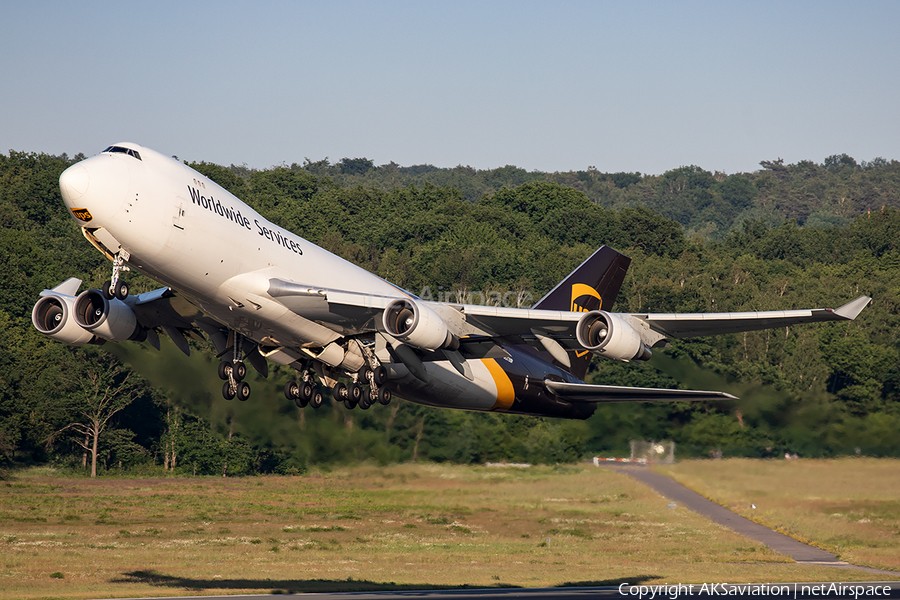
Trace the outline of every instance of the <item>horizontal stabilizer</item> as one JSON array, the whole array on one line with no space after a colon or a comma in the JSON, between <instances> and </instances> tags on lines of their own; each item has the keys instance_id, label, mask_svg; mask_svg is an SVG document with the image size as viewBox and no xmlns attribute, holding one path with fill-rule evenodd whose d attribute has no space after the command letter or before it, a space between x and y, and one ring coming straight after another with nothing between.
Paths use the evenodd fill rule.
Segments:
<instances>
[{"instance_id":1,"label":"horizontal stabilizer","mask_svg":"<svg viewBox=\"0 0 900 600\"><path fill-rule=\"evenodd\" d=\"M574 402L600 403L615 402L663 402L717 400L736 400L735 396L724 392L653 388L646 388L619 386L597 385L581 383L572 383L543 380L546 388L560 398Z\"/></svg>"}]
</instances>

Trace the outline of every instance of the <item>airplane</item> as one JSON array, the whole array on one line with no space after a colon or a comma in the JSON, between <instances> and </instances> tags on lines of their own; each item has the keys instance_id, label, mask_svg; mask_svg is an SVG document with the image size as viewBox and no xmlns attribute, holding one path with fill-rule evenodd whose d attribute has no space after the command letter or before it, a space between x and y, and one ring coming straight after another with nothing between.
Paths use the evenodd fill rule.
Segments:
<instances>
[{"instance_id":1,"label":"airplane","mask_svg":"<svg viewBox=\"0 0 900 600\"><path fill-rule=\"evenodd\" d=\"M269 361L295 369L296 375L284 386L284 395L301 407L320 407L328 395L349 409L389 403L394 395L419 404L447 408L586 420L601 402L729 400L736 397L720 391L638 388L584 383L592 357L625 362L646 360L670 339L740 332L806 323L853 320L872 299L863 295L838 308L753 312L671 314L611 312L631 259L603 245L530 309L427 301L331 253L273 223L213 181L177 160L134 143L118 143L66 169L59 178L61 196L87 241L113 263L111 277L101 288L78 292L83 282L73 277L42 293L31 314L34 327L51 338L72 345L145 340L159 350L162 332L186 355L191 351L187 339L211 340L217 352L224 399L249 399L246 362L267 377ZM131 269L148 276L164 287L132 296L121 274Z\"/></svg>"}]
</instances>

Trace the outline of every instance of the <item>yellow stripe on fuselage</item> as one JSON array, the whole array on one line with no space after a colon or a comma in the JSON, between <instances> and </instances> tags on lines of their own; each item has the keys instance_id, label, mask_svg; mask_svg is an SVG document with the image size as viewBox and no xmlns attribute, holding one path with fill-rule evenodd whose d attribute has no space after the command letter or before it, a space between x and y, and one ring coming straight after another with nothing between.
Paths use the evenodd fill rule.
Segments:
<instances>
[{"instance_id":1,"label":"yellow stripe on fuselage","mask_svg":"<svg viewBox=\"0 0 900 600\"><path fill-rule=\"evenodd\" d=\"M495 359L481 359L481 361L487 368L497 388L497 398L492 410L508 410L512 405L515 398L515 391L512 383L507 374Z\"/></svg>"}]
</instances>

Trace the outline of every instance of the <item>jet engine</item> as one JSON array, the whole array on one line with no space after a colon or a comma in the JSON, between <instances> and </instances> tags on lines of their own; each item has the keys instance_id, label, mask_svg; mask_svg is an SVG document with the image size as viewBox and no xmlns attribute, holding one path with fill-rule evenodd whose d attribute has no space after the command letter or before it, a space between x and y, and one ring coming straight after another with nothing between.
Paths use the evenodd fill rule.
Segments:
<instances>
[{"instance_id":1,"label":"jet engine","mask_svg":"<svg viewBox=\"0 0 900 600\"><path fill-rule=\"evenodd\" d=\"M382 320L387 334L418 348L433 350L441 348L454 349L459 348L459 341L449 330L445 321L436 313L425 305L410 299L396 299L387 306L383 314Z\"/></svg>"},{"instance_id":2,"label":"jet engine","mask_svg":"<svg viewBox=\"0 0 900 600\"><path fill-rule=\"evenodd\" d=\"M92 332L80 326L73 317L76 297L64 294L50 292L40 298L33 308L32 315L32 322L37 330L53 339L72 345L82 345L92 343L101 343L105 340L100 339Z\"/></svg>"},{"instance_id":3,"label":"jet engine","mask_svg":"<svg viewBox=\"0 0 900 600\"><path fill-rule=\"evenodd\" d=\"M590 311L582 316L576 327L576 337L579 343L586 349L605 358L625 362L632 360L648 360L651 356L651 352L642 341L639 332L624 320L612 314L602 311Z\"/></svg>"},{"instance_id":4,"label":"jet engine","mask_svg":"<svg viewBox=\"0 0 900 600\"><path fill-rule=\"evenodd\" d=\"M84 329L104 339L116 342L129 340L142 341L146 338L146 331L138 324L136 315L126 303L116 298L107 299L101 291L95 289L83 291L75 300L73 313L75 322Z\"/></svg>"}]
</instances>

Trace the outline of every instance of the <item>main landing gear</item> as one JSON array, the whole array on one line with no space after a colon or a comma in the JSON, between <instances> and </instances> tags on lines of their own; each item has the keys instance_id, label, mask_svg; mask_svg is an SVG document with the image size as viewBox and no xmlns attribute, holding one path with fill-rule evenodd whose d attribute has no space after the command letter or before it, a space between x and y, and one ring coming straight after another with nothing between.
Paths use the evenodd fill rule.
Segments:
<instances>
[{"instance_id":1,"label":"main landing gear","mask_svg":"<svg viewBox=\"0 0 900 600\"><path fill-rule=\"evenodd\" d=\"M387 371L383 366L379 365L373 370L367 367L354 374L350 383L346 384L336 380L331 390L331 395L336 403L342 403L349 411L359 406L365 411L376 403L384 405L389 404L392 398L391 391L384 385L387 380ZM322 406L324 399L322 388L315 384L313 375L308 368L299 380L287 382L284 387L284 394L287 399L294 401L299 408L310 406L317 409Z\"/></svg>"},{"instance_id":2,"label":"main landing gear","mask_svg":"<svg viewBox=\"0 0 900 600\"><path fill-rule=\"evenodd\" d=\"M289 381L284 388L284 394L287 399L293 400L299 408L304 408L308 405L315 409L321 408L324 400L324 395L320 387L314 383L313 377L307 369L300 381Z\"/></svg>"},{"instance_id":3,"label":"main landing gear","mask_svg":"<svg viewBox=\"0 0 900 600\"><path fill-rule=\"evenodd\" d=\"M329 388L316 383L317 378L326 386L331 386L330 394L336 403L341 403L350 411L358 406L365 411L377 403L388 405L392 399L392 393L387 385L388 377L387 370L372 353L367 359L368 365L353 373L337 370L311 358L306 360L302 367L296 363L292 364L297 370L299 377L286 383L283 389L284 396L301 408L308 406L318 410L323 404ZM223 380L222 395L227 400L237 399L244 402L250 398L250 385L243 380L247 374L246 359L265 376L264 369L255 362L258 358L264 364L264 359L259 354L259 349L251 339L246 340L241 333L232 330L226 338L224 331L218 330L210 334L222 359L218 367L218 377ZM336 379L340 376L349 376L350 382L345 384ZM243 352L245 345L251 349L248 353Z\"/></svg>"},{"instance_id":4,"label":"main landing gear","mask_svg":"<svg viewBox=\"0 0 900 600\"><path fill-rule=\"evenodd\" d=\"M222 392L223 397L227 400L231 400L236 397L241 401L245 401L249 398L251 390L249 384L242 380L246 377L247 369L243 359L243 352L242 347L243 341L243 337L240 333L234 332L233 355L233 361L224 360L219 364L218 371L218 377L224 381Z\"/></svg>"},{"instance_id":5,"label":"main landing gear","mask_svg":"<svg viewBox=\"0 0 900 600\"><path fill-rule=\"evenodd\" d=\"M332 395L336 402L342 402L347 409L351 410L358 406L365 411L377 402L383 405L389 404L392 398L391 390L384 386L387 380L387 372L384 366L378 365L374 370L366 367L355 375L352 382L348 385L340 382L336 383L332 389Z\"/></svg>"}]
</instances>

